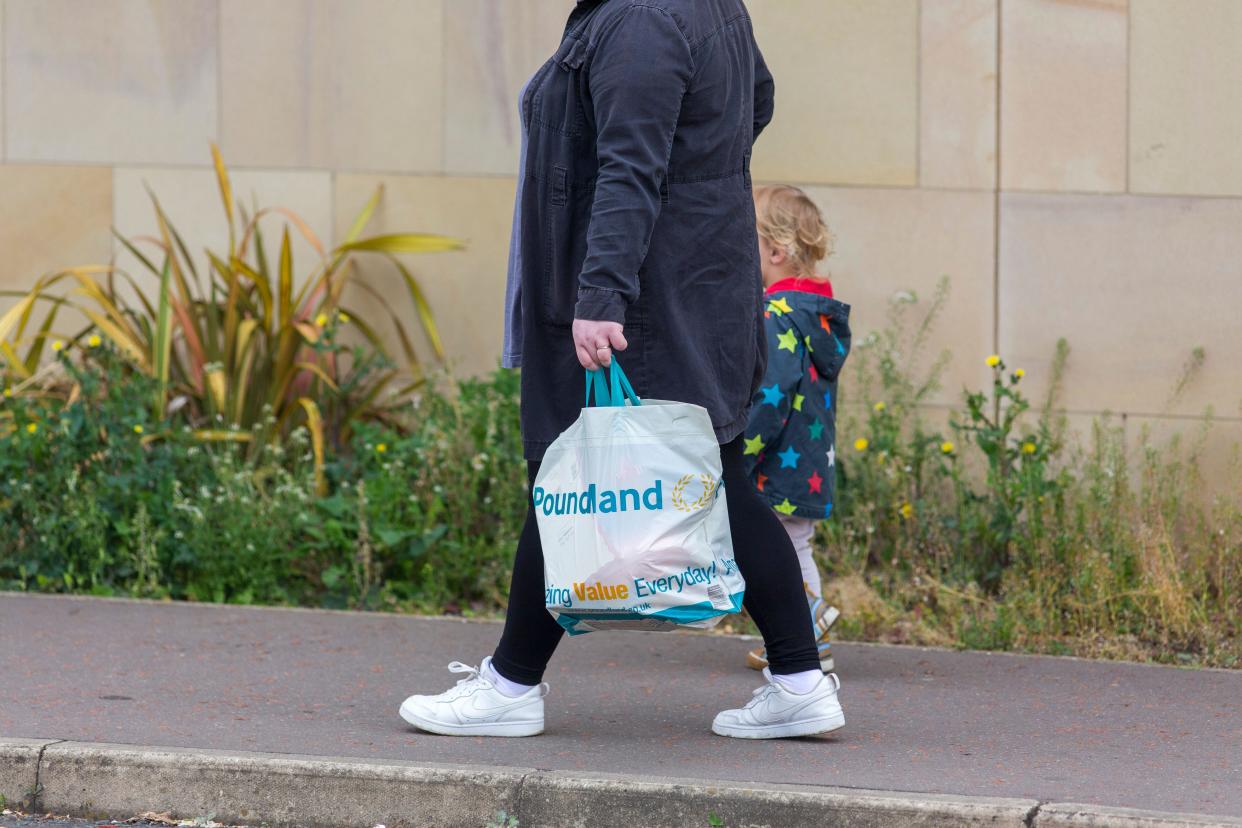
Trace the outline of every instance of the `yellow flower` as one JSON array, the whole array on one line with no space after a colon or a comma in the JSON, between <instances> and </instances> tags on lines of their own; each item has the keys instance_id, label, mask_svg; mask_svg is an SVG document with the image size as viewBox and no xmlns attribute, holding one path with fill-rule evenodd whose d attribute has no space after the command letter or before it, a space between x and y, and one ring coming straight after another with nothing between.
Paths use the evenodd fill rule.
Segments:
<instances>
[{"instance_id":1,"label":"yellow flower","mask_svg":"<svg viewBox=\"0 0 1242 828\"><path fill-rule=\"evenodd\" d=\"M375 446L375 451L378 453L385 453L387 450L387 445L384 443L380 443Z\"/></svg>"},{"instance_id":2,"label":"yellow flower","mask_svg":"<svg viewBox=\"0 0 1242 828\"><path fill-rule=\"evenodd\" d=\"M51 347L54 352L59 352L63 350L66 344L61 340L57 339L59 340L54 340Z\"/></svg>"},{"instance_id":3,"label":"yellow flower","mask_svg":"<svg viewBox=\"0 0 1242 828\"><path fill-rule=\"evenodd\" d=\"M5 388L4 393L4 398L10 398L13 396L13 392L12 388Z\"/></svg>"},{"instance_id":4,"label":"yellow flower","mask_svg":"<svg viewBox=\"0 0 1242 828\"><path fill-rule=\"evenodd\" d=\"M324 313L319 313L315 319L315 323L318 327L322 328L326 326L328 322L328 316Z\"/></svg>"},{"instance_id":5,"label":"yellow flower","mask_svg":"<svg viewBox=\"0 0 1242 828\"><path fill-rule=\"evenodd\" d=\"M1014 376L1018 379L1022 379L1025 375L1024 369L1019 368L1014 371Z\"/></svg>"},{"instance_id":6,"label":"yellow flower","mask_svg":"<svg viewBox=\"0 0 1242 828\"><path fill-rule=\"evenodd\" d=\"M866 451L869 446L869 441L865 438L857 438L854 443L854 447L857 451L861 452Z\"/></svg>"},{"instance_id":7,"label":"yellow flower","mask_svg":"<svg viewBox=\"0 0 1242 828\"><path fill-rule=\"evenodd\" d=\"M38 430L38 425L34 422L27 424L26 429L27 433L34 435Z\"/></svg>"},{"instance_id":8,"label":"yellow flower","mask_svg":"<svg viewBox=\"0 0 1242 828\"><path fill-rule=\"evenodd\" d=\"M136 424L132 427L135 434L142 434L144 431L144 427L140 424Z\"/></svg>"},{"instance_id":9,"label":"yellow flower","mask_svg":"<svg viewBox=\"0 0 1242 828\"><path fill-rule=\"evenodd\" d=\"M903 519L908 519L912 517L914 511L912 506L909 502L905 502L897 509Z\"/></svg>"},{"instance_id":10,"label":"yellow flower","mask_svg":"<svg viewBox=\"0 0 1242 828\"><path fill-rule=\"evenodd\" d=\"M98 335L91 335L88 340L88 347L93 348L98 348L102 343L102 338Z\"/></svg>"},{"instance_id":11,"label":"yellow flower","mask_svg":"<svg viewBox=\"0 0 1242 828\"><path fill-rule=\"evenodd\" d=\"M998 366L1001 360L1000 356L996 354L992 354L986 358L986 363L988 367L994 367Z\"/></svg>"},{"instance_id":12,"label":"yellow flower","mask_svg":"<svg viewBox=\"0 0 1242 828\"><path fill-rule=\"evenodd\" d=\"M343 324L346 324L351 321L349 315L344 312L338 312L338 321Z\"/></svg>"},{"instance_id":13,"label":"yellow flower","mask_svg":"<svg viewBox=\"0 0 1242 828\"><path fill-rule=\"evenodd\" d=\"M873 407L875 412L883 412L886 408L886 403L882 402L876 402Z\"/></svg>"},{"instance_id":14,"label":"yellow flower","mask_svg":"<svg viewBox=\"0 0 1242 828\"><path fill-rule=\"evenodd\" d=\"M1021 446L1022 453L1030 455L1035 453L1037 449L1036 443L1029 441L1025 441Z\"/></svg>"},{"instance_id":15,"label":"yellow flower","mask_svg":"<svg viewBox=\"0 0 1242 828\"><path fill-rule=\"evenodd\" d=\"M950 441L945 441L940 445L940 449L942 453L947 455L952 454L955 450L955 445Z\"/></svg>"}]
</instances>

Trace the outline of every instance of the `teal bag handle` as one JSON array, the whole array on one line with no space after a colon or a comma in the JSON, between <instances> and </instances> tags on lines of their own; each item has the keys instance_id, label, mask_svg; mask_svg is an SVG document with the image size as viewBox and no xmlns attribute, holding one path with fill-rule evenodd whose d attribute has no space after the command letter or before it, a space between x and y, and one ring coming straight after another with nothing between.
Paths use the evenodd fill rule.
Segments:
<instances>
[{"instance_id":1,"label":"teal bag handle","mask_svg":"<svg viewBox=\"0 0 1242 828\"><path fill-rule=\"evenodd\" d=\"M611 380L611 397L613 406L623 406L627 399L633 406L641 406L641 402L615 356L612 361Z\"/></svg>"},{"instance_id":2,"label":"teal bag handle","mask_svg":"<svg viewBox=\"0 0 1242 828\"><path fill-rule=\"evenodd\" d=\"M585 375L585 407L591 407L592 392L594 393L595 405L599 407L624 407L627 401L636 406L641 406L641 402L615 356L612 361L611 369L586 370ZM609 378L605 380L605 370L609 371Z\"/></svg>"},{"instance_id":3,"label":"teal bag handle","mask_svg":"<svg viewBox=\"0 0 1242 828\"><path fill-rule=\"evenodd\" d=\"M592 392L594 392L596 406L608 407L613 405L608 385L604 378L602 370L592 370L588 369L585 373L585 394L584 407L591 407Z\"/></svg>"}]
</instances>

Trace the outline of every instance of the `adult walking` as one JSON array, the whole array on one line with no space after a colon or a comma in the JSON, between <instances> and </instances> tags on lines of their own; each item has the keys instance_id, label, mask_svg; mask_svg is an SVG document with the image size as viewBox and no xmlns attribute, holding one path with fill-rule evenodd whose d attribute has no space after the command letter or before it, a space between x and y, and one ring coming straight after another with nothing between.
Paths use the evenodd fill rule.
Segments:
<instances>
[{"instance_id":1,"label":"adult walking","mask_svg":"<svg viewBox=\"0 0 1242 828\"><path fill-rule=\"evenodd\" d=\"M577 418L584 393L583 368L606 366L623 350L626 370L639 395L699 404L709 412L719 442L735 557L747 584L745 605L763 635L769 664L768 681L744 708L719 713L711 726L717 734L747 738L769 738L826 732L844 725L835 677L822 674L797 558L788 536L748 481L741 436L766 357L761 320L762 291L749 167L753 142L773 115L773 82L753 37L751 22L742 0L580 0L570 14L560 46L522 91L524 137L511 265L505 363L522 366L522 430L532 483L547 446ZM426 731L450 735L530 736L543 731L546 667L564 632L545 608L543 559L534 510L530 510L517 548L504 633L493 655L477 669L455 662L449 669L467 676L444 694L410 696L400 708L403 718Z\"/></svg>"}]
</instances>

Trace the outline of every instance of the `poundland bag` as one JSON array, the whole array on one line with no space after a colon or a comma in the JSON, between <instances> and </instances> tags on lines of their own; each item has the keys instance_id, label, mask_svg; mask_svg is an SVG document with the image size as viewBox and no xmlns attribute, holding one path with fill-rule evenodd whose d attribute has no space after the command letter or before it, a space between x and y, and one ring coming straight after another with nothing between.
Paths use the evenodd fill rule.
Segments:
<instances>
[{"instance_id":1,"label":"poundland bag","mask_svg":"<svg viewBox=\"0 0 1242 828\"><path fill-rule=\"evenodd\" d=\"M546 608L571 635L606 629L668 630L683 626L707 628L741 607L745 583L734 561L718 444L706 409L693 404L638 399L615 358L607 382L602 371L587 371L586 405L578 418L547 450L532 491L545 564Z\"/></svg>"}]
</instances>

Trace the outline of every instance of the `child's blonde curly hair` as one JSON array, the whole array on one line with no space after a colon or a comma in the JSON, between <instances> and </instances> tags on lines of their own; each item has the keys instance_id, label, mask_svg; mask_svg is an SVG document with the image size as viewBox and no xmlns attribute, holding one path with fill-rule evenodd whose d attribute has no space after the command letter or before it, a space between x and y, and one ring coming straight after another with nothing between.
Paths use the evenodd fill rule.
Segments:
<instances>
[{"instance_id":1,"label":"child's blonde curly hair","mask_svg":"<svg viewBox=\"0 0 1242 828\"><path fill-rule=\"evenodd\" d=\"M800 188L784 185L771 185L754 188L758 233L771 244L784 250L793 262L799 276L814 277L817 263L833 253L834 238L816 204Z\"/></svg>"}]
</instances>

